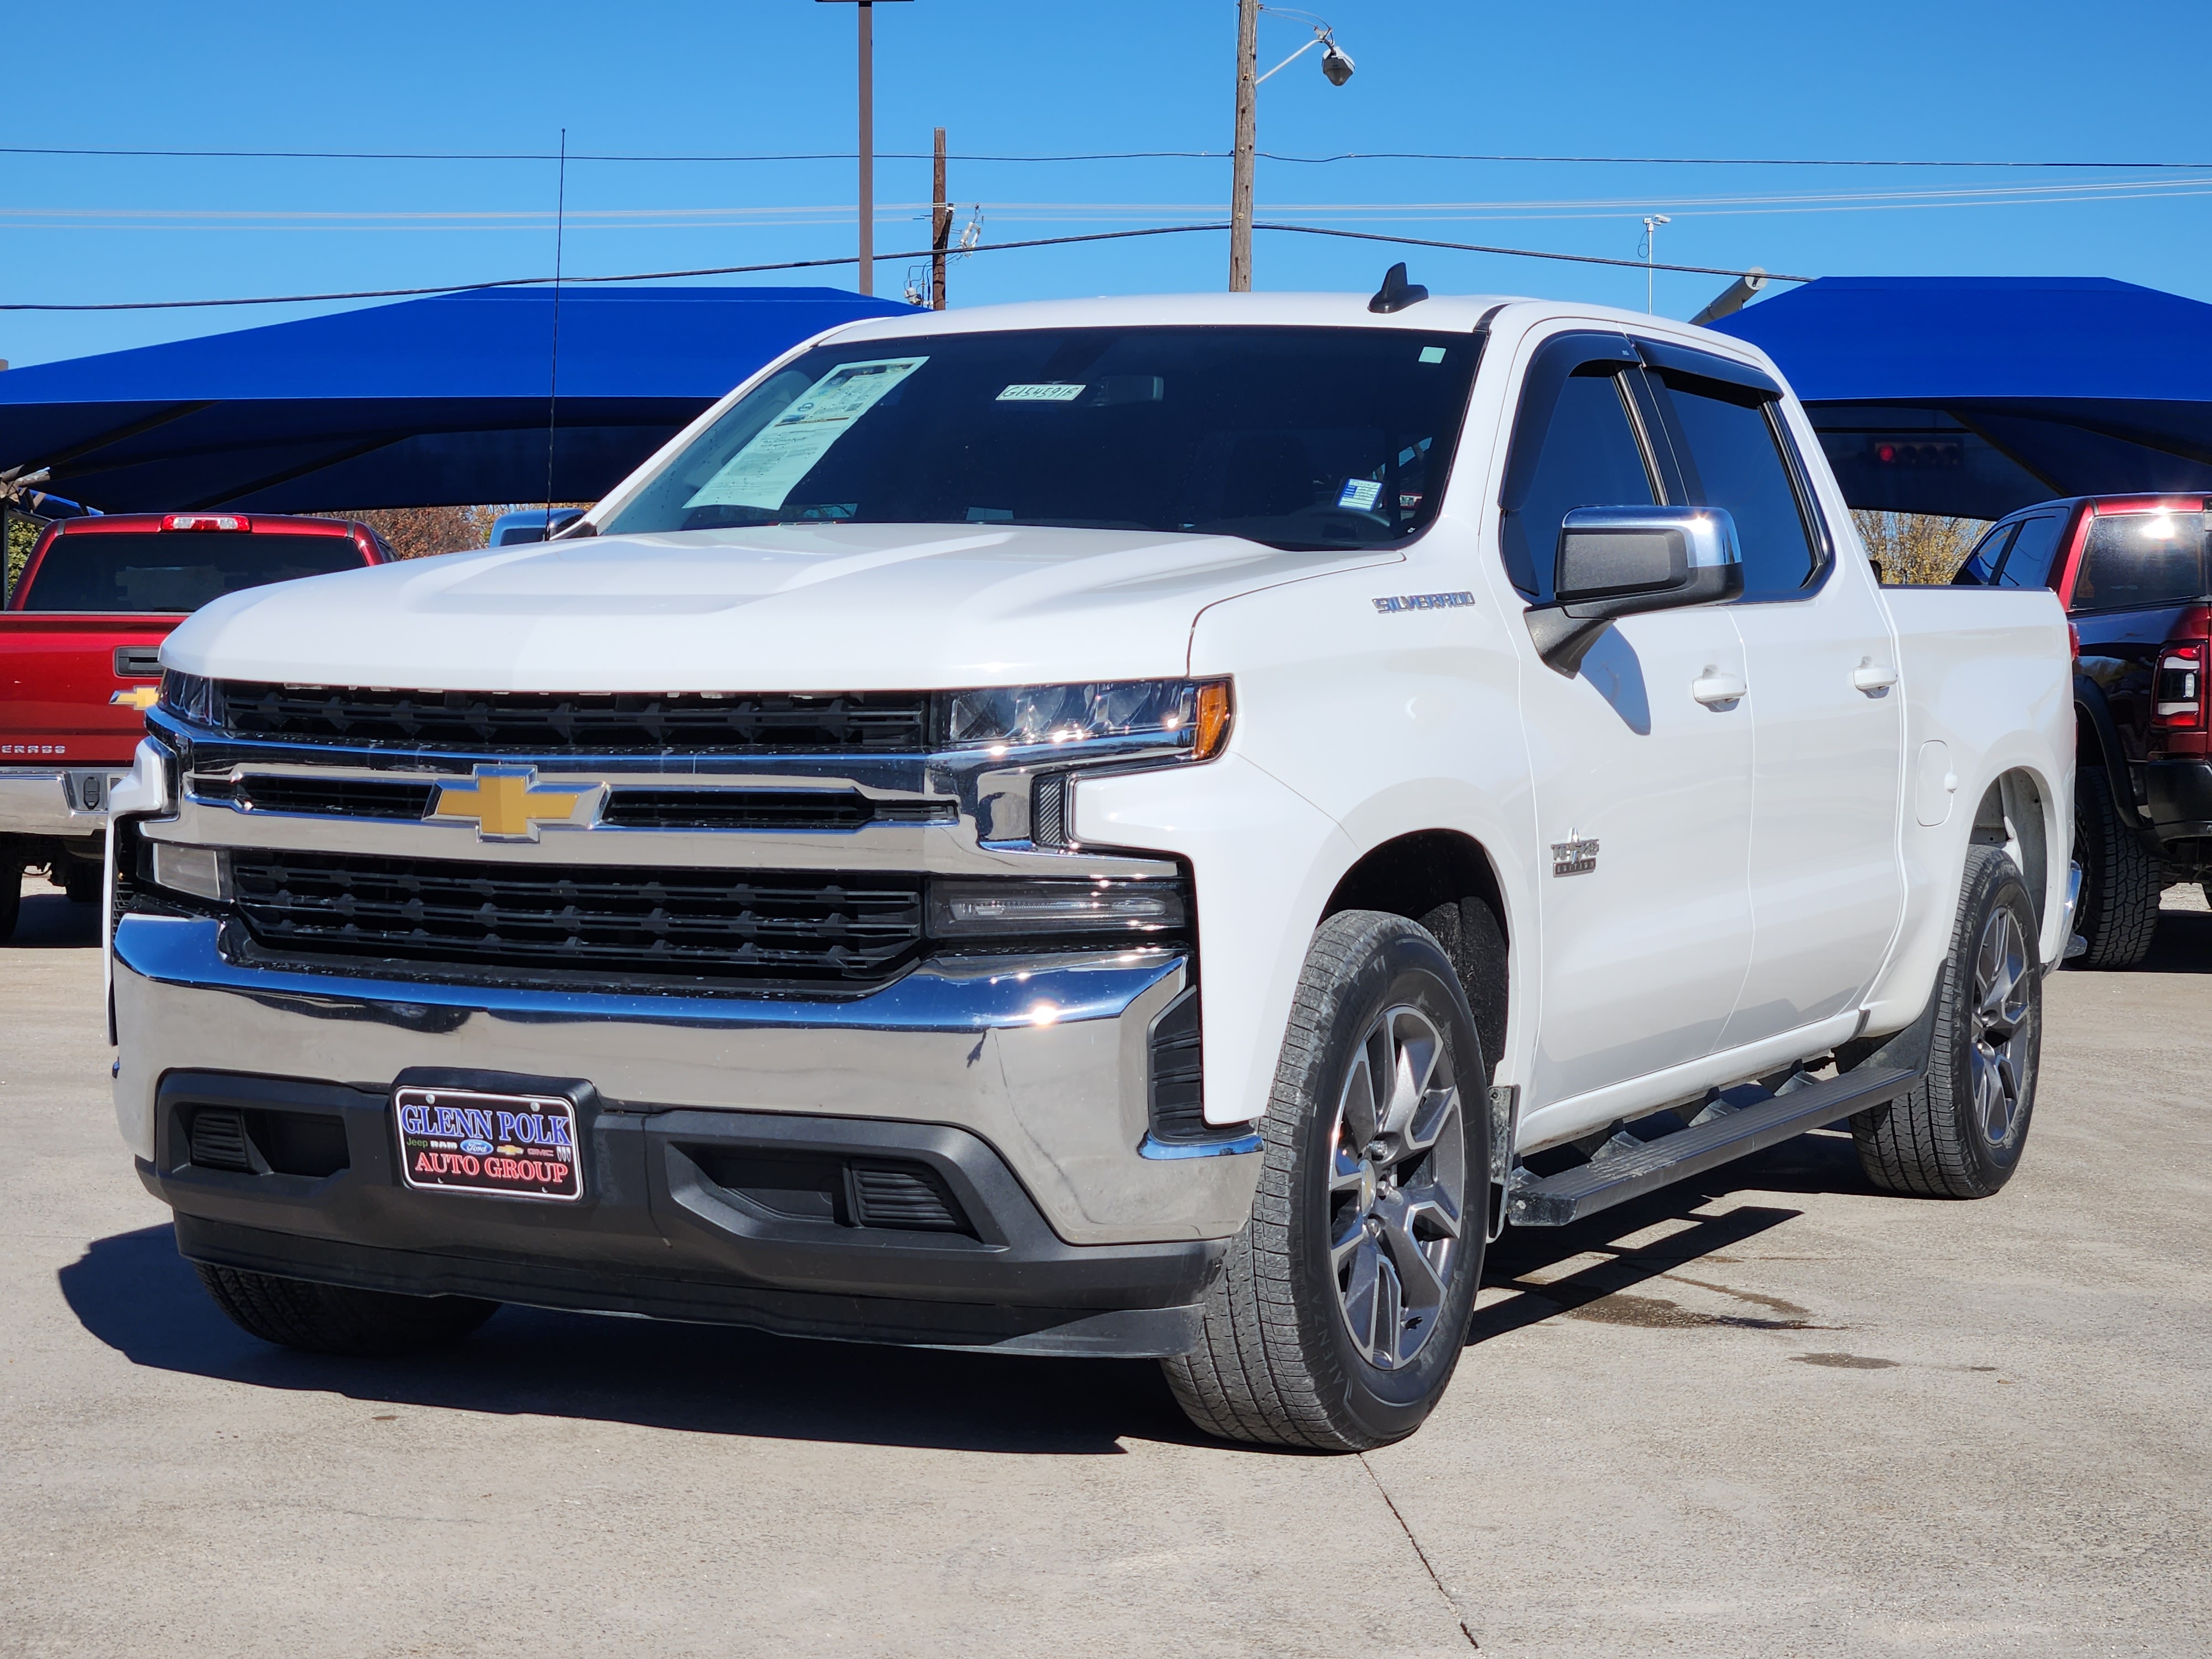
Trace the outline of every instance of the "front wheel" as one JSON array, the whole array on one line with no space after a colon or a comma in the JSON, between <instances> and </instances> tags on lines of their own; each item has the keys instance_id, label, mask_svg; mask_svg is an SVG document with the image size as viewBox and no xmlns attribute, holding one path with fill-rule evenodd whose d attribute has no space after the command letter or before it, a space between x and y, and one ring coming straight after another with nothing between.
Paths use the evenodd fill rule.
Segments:
<instances>
[{"instance_id":1,"label":"front wheel","mask_svg":"<svg viewBox=\"0 0 2212 1659\"><path fill-rule=\"evenodd\" d=\"M233 1322L262 1340L304 1352L356 1357L392 1357L448 1345L473 1331L498 1310L498 1303L453 1296L416 1297L300 1280L196 1261L195 1269L209 1295Z\"/></svg>"},{"instance_id":2,"label":"front wheel","mask_svg":"<svg viewBox=\"0 0 2212 1659\"><path fill-rule=\"evenodd\" d=\"M1227 1439L1327 1450L1358 1450L1400 1439L1419 1428L1442 1395L1459 1359L1480 1272L1489 1168L1485 1063L1462 988L1436 939L1413 922L1392 915L1353 910L1328 918L1316 933L1304 967L1266 1118L1264 1163L1249 1224L1234 1243L1206 1302L1203 1337L1194 1352L1164 1363L1176 1398L1197 1426Z\"/></svg>"},{"instance_id":3,"label":"front wheel","mask_svg":"<svg viewBox=\"0 0 2212 1659\"><path fill-rule=\"evenodd\" d=\"M1853 1116L1850 1126L1864 1172L1877 1187L1899 1194L1973 1198L1992 1195L2014 1174L2029 1130L2039 1063L2041 972L2033 905L2017 867L2002 849L1976 845L1969 848L1951 951L1941 970L1928 1071L1910 1095Z\"/></svg>"}]
</instances>

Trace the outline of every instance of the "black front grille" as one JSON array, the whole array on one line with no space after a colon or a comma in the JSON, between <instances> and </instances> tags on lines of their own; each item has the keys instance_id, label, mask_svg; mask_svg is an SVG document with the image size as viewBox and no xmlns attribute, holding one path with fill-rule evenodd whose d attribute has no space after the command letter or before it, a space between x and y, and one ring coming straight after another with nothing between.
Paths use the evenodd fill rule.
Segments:
<instances>
[{"instance_id":1,"label":"black front grille","mask_svg":"<svg viewBox=\"0 0 2212 1659\"><path fill-rule=\"evenodd\" d=\"M689 753L920 753L927 748L929 699L926 694L896 692L829 695L586 694L501 693L293 686L224 680L216 685L211 716L228 736L405 751L496 754L625 753L679 750Z\"/></svg>"},{"instance_id":2,"label":"black front grille","mask_svg":"<svg viewBox=\"0 0 2212 1659\"><path fill-rule=\"evenodd\" d=\"M624 787L611 790L600 822L611 826L720 830L850 830L874 823L950 823L957 812L953 801L882 801L850 790L791 790Z\"/></svg>"},{"instance_id":3,"label":"black front grille","mask_svg":"<svg viewBox=\"0 0 2212 1659\"><path fill-rule=\"evenodd\" d=\"M348 779L330 779L248 773L240 779L194 777L190 790L198 799L226 801L251 811L413 821L424 817L438 787L433 784Z\"/></svg>"},{"instance_id":4,"label":"black front grille","mask_svg":"<svg viewBox=\"0 0 2212 1659\"><path fill-rule=\"evenodd\" d=\"M331 854L239 852L231 856L238 908L255 946L279 956L367 957L465 965L512 973L574 970L684 975L748 984L785 982L860 987L883 981L919 955L922 930L921 878L908 875L653 869L446 862Z\"/></svg>"}]
</instances>

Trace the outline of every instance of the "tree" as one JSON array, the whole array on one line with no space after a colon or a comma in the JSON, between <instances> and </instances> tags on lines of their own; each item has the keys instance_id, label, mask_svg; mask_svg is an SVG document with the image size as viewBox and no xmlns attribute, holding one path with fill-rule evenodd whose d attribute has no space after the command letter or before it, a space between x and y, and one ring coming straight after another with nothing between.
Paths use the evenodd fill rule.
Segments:
<instances>
[{"instance_id":1,"label":"tree","mask_svg":"<svg viewBox=\"0 0 2212 1659\"><path fill-rule=\"evenodd\" d=\"M414 558L487 546L493 521L506 507L489 505L349 510L313 515L355 520L369 525L403 558Z\"/></svg>"},{"instance_id":2,"label":"tree","mask_svg":"<svg viewBox=\"0 0 2212 1659\"><path fill-rule=\"evenodd\" d=\"M1869 554L1880 568L1883 582L1889 585L1947 585L1989 525L1988 521L1960 517L1855 510L1851 515Z\"/></svg>"}]
</instances>

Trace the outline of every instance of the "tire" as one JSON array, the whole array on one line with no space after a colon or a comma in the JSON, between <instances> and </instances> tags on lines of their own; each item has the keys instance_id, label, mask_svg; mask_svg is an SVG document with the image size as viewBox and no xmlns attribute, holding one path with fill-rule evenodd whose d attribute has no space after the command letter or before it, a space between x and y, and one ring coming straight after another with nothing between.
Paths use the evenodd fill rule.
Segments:
<instances>
[{"instance_id":1,"label":"tire","mask_svg":"<svg viewBox=\"0 0 2212 1659\"><path fill-rule=\"evenodd\" d=\"M104 879L103 866L70 859L58 872L67 899L73 903L92 904L100 902Z\"/></svg>"},{"instance_id":2,"label":"tire","mask_svg":"<svg viewBox=\"0 0 2212 1659\"><path fill-rule=\"evenodd\" d=\"M199 1279L218 1307L238 1326L263 1340L304 1352L356 1357L392 1357L446 1346L471 1333L499 1310L498 1303L458 1297L413 1297L293 1279L232 1267L194 1262Z\"/></svg>"},{"instance_id":3,"label":"tire","mask_svg":"<svg viewBox=\"0 0 2212 1659\"><path fill-rule=\"evenodd\" d=\"M20 866L0 861L0 944L4 944L12 937L20 919L23 870Z\"/></svg>"},{"instance_id":4,"label":"tire","mask_svg":"<svg viewBox=\"0 0 2212 1659\"><path fill-rule=\"evenodd\" d=\"M1447 1386L1461 1355L1481 1267L1488 1189L1487 1070L1466 997L1445 954L1428 932L1396 915L1352 910L1328 918L1315 933L1303 969L1262 1129L1266 1148L1252 1217L1206 1295L1201 1341L1193 1352L1163 1363L1176 1400L1197 1427L1228 1440L1322 1450L1354 1451L1404 1438L1421 1425ZM1414 1085L1376 1096L1368 1088L1380 1068L1410 1074Z\"/></svg>"},{"instance_id":5,"label":"tire","mask_svg":"<svg viewBox=\"0 0 2212 1659\"><path fill-rule=\"evenodd\" d=\"M2077 770L2075 858L2084 875L2074 926L2088 947L2075 963L2081 968L2118 969L2136 967L2149 953L2157 924L2161 886L2159 869L2135 827L2124 822L2113 799L2109 774L2105 767L2084 766Z\"/></svg>"},{"instance_id":6,"label":"tire","mask_svg":"<svg viewBox=\"0 0 2212 1659\"><path fill-rule=\"evenodd\" d=\"M2038 934L2032 902L2019 870L2001 848L1970 847L1950 951L1941 971L1928 1072L1909 1096L1851 1117L1852 1133L1863 1170L1874 1185L1899 1194L1977 1199L1995 1194L2014 1173L2030 1128L2039 1063L2042 973L2035 945Z\"/></svg>"}]
</instances>

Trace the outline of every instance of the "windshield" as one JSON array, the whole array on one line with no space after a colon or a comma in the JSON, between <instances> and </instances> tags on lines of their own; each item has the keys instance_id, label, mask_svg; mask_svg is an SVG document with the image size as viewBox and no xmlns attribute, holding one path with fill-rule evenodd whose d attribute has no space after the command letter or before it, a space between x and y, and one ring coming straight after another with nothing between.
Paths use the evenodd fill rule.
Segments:
<instances>
[{"instance_id":1,"label":"windshield","mask_svg":"<svg viewBox=\"0 0 2212 1659\"><path fill-rule=\"evenodd\" d=\"M83 532L58 536L51 545L17 604L22 611L167 614L189 613L223 594L250 587L361 566L363 556L350 537L222 531L147 532Z\"/></svg>"},{"instance_id":2,"label":"windshield","mask_svg":"<svg viewBox=\"0 0 2212 1659\"><path fill-rule=\"evenodd\" d=\"M1390 544L1417 533L1434 518L1484 337L1387 329L1218 326L1047 330L941 335L816 348L762 383L682 451L603 527L611 533L824 522L1029 525L1236 535L1290 549Z\"/></svg>"}]
</instances>

